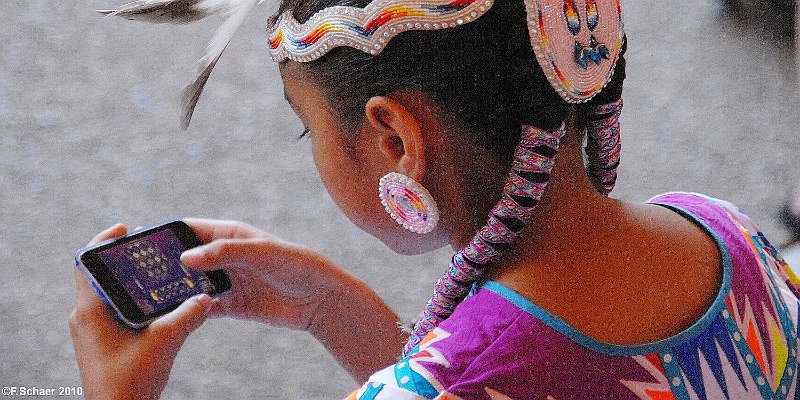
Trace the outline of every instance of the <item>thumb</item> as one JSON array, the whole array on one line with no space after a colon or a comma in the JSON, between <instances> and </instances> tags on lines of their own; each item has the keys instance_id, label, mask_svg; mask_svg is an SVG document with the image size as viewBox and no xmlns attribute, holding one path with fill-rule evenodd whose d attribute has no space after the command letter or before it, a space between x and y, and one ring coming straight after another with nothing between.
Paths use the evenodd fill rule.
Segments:
<instances>
[{"instance_id":1,"label":"thumb","mask_svg":"<svg viewBox=\"0 0 800 400\"><path fill-rule=\"evenodd\" d=\"M169 337L174 341L181 343L194 331L202 325L208 317L212 303L209 294L200 294L185 301L176 309L153 322L149 327L160 334Z\"/></svg>"}]
</instances>

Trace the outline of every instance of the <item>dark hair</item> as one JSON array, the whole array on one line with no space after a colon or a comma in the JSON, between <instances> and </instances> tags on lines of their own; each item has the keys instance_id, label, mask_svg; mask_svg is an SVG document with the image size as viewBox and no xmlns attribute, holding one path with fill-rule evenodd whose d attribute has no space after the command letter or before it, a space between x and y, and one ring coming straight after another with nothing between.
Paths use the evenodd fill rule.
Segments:
<instances>
[{"instance_id":1,"label":"dark hair","mask_svg":"<svg viewBox=\"0 0 800 400\"><path fill-rule=\"evenodd\" d=\"M521 0L498 0L487 13L473 22L458 27L432 31L408 31L394 38L377 57L348 47L335 48L314 62L296 64L305 77L318 84L344 128L352 130L363 121L365 104L372 96L385 95L403 89L416 89L429 95L447 117L476 136L476 142L505 160L510 158L519 139L521 125L526 124L552 131L558 128L569 112L569 105L560 98L550 85L536 61L530 42L524 5ZM319 10L335 5L365 7L371 0L283 0L276 16L290 9L296 21L303 23ZM625 64L621 54L614 79L589 105L606 103L620 98Z\"/></svg>"},{"instance_id":2,"label":"dark hair","mask_svg":"<svg viewBox=\"0 0 800 400\"><path fill-rule=\"evenodd\" d=\"M518 140L521 124L527 124L554 131L566 117L569 107L553 90L535 60L529 37L524 6L521 0L498 0L485 15L472 22L459 27L432 31L408 31L394 38L377 57L348 47L335 48L313 63L295 63L305 77L318 84L345 128L353 129L364 120L364 106L369 98L379 95L386 95L402 89L415 89L430 95L445 115L474 134L479 144L505 159L509 158ZM297 21L303 23L317 11L335 5L365 7L371 0L283 0L277 14L290 10Z\"/></svg>"}]
</instances>

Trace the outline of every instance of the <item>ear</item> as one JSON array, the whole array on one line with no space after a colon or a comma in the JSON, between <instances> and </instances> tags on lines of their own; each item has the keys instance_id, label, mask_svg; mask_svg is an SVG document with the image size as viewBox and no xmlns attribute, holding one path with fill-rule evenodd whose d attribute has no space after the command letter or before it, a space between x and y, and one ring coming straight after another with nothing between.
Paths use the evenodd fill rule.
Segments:
<instances>
[{"instance_id":1,"label":"ear","mask_svg":"<svg viewBox=\"0 0 800 400\"><path fill-rule=\"evenodd\" d=\"M425 142L421 127L420 121L407 106L386 96L375 96L368 100L365 107L365 116L376 134L377 146L385 160L388 168L408 176L420 183L424 178L426 164L425 153Z\"/></svg>"}]
</instances>

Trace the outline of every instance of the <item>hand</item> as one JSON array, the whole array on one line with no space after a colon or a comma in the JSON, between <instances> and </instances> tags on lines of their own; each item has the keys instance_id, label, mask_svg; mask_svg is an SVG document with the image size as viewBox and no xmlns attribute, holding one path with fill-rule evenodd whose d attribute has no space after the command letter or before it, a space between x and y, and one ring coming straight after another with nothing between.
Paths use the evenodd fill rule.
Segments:
<instances>
[{"instance_id":1,"label":"hand","mask_svg":"<svg viewBox=\"0 0 800 400\"><path fill-rule=\"evenodd\" d=\"M156 399L166 385L173 361L186 338L205 321L211 306L211 298L205 294L194 297L184 302L180 307L156 320L142 331L132 331L115 320L110 310L101 300L82 274L76 267L75 274L78 295L77 304L70 316L70 330L87 399ZM126 228L122 225L117 225L97 235L89 244L93 244L126 234Z\"/></svg>"},{"instance_id":2,"label":"hand","mask_svg":"<svg viewBox=\"0 0 800 400\"><path fill-rule=\"evenodd\" d=\"M302 246L280 240L256 228L240 222L188 219L184 220L206 244L187 251L182 256L182 262L193 270L205 272L223 268L232 280L232 290L212 301L211 315L236 317L306 331L314 322L316 312L335 292L355 280L317 252Z\"/></svg>"},{"instance_id":3,"label":"hand","mask_svg":"<svg viewBox=\"0 0 800 400\"><path fill-rule=\"evenodd\" d=\"M212 316L229 316L307 331L320 341L332 355L357 381L363 381L374 371L392 363L399 354L405 338L397 327L398 317L375 292L318 253L305 247L279 240L251 226L237 222L190 219L185 221L206 244L187 251L182 256L183 263L197 271L224 269L232 280L232 289L212 301Z\"/></svg>"}]
</instances>

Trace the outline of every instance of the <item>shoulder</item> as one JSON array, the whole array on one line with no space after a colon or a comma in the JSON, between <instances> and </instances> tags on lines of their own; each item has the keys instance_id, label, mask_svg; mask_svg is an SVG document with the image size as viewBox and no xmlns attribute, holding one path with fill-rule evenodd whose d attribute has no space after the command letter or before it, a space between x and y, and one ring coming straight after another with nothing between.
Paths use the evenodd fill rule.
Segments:
<instances>
[{"instance_id":1,"label":"shoulder","mask_svg":"<svg viewBox=\"0 0 800 400\"><path fill-rule=\"evenodd\" d=\"M650 203L663 205L674 209L678 209L690 212L701 218L705 216L709 217L726 215L738 222L752 228L754 226L744 211L734 204L724 200L693 192L668 192L653 197L646 202Z\"/></svg>"},{"instance_id":2,"label":"shoulder","mask_svg":"<svg viewBox=\"0 0 800 400\"><path fill-rule=\"evenodd\" d=\"M771 243L752 219L741 208L730 202L697 193L672 192L653 197L647 202L668 207L703 225L709 233L720 241L729 253L734 263L742 263L757 264L764 268L775 270L782 274L790 273L795 284L800 282L795 278L782 257L778 248Z\"/></svg>"},{"instance_id":3,"label":"shoulder","mask_svg":"<svg viewBox=\"0 0 800 400\"><path fill-rule=\"evenodd\" d=\"M698 193L684 192L672 192L659 195L649 199L648 203L661 205L669 208L681 214L685 217L701 225L713 236L717 236L729 246L748 241L755 237L760 237L766 240L758 227L742 209L730 202Z\"/></svg>"},{"instance_id":4,"label":"shoulder","mask_svg":"<svg viewBox=\"0 0 800 400\"><path fill-rule=\"evenodd\" d=\"M796 309L800 295L800 278L784 259L779 249L771 243L757 225L741 208L730 202L696 193L673 192L660 195L648 200L651 203L664 205L695 219L705 225L710 234L716 236L721 245L721 250L728 255L732 270L732 299L739 297L751 299L758 297L755 291L762 286L778 296L773 296L782 306L787 303L792 305ZM758 282L764 285L752 285Z\"/></svg>"}]
</instances>

